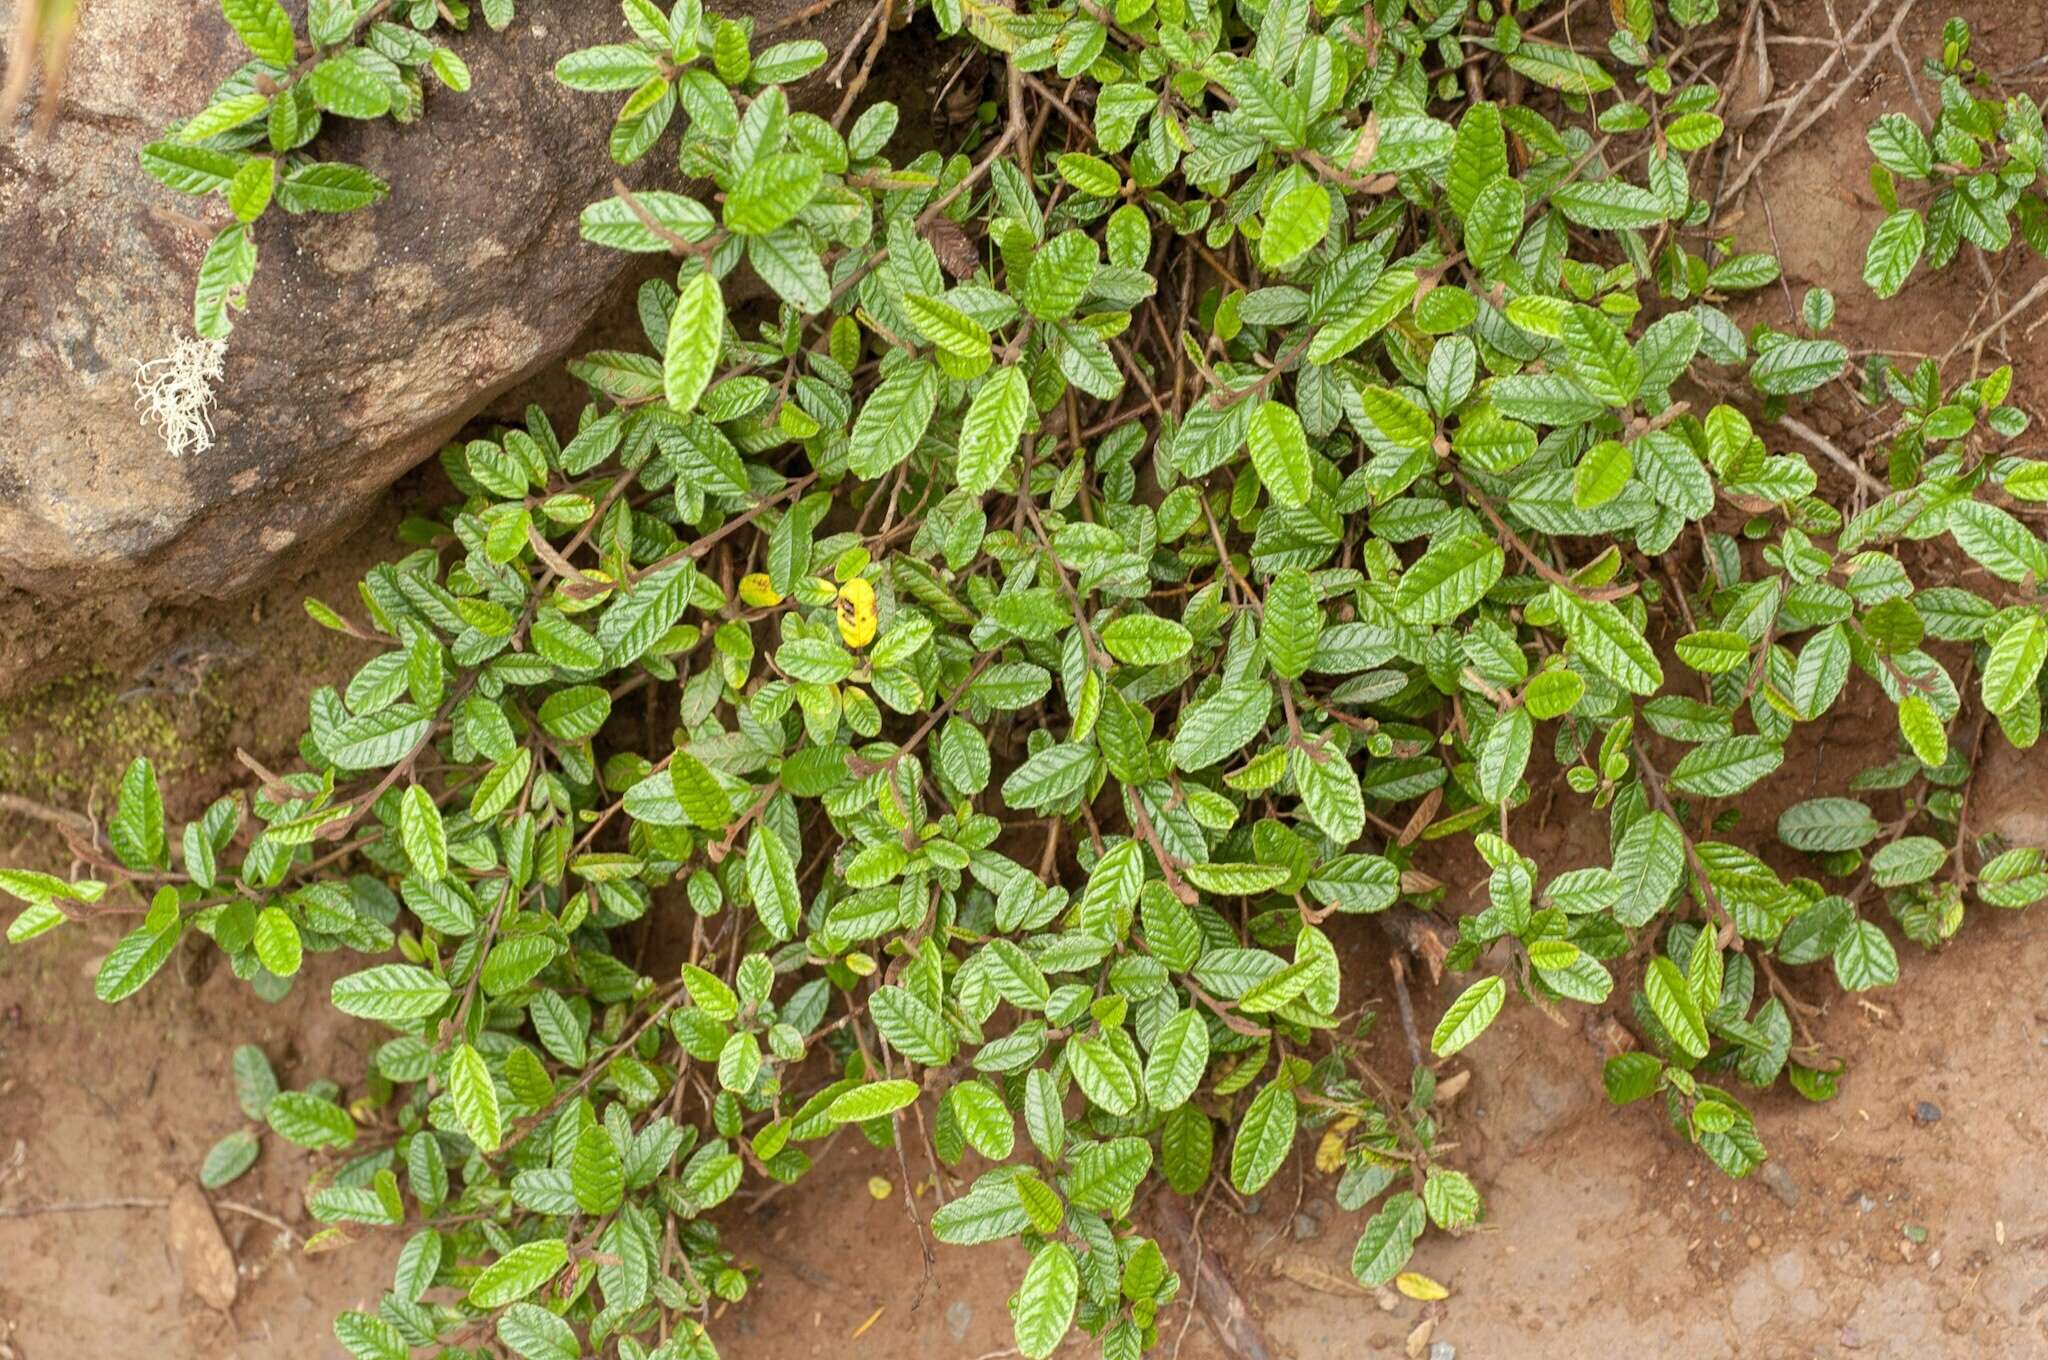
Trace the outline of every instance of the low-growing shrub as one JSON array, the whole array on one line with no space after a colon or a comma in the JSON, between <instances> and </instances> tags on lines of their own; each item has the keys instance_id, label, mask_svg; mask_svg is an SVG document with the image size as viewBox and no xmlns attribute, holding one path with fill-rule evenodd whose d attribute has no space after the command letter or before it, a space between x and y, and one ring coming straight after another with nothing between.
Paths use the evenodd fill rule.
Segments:
<instances>
[{"instance_id":1,"label":"low-growing shrub","mask_svg":"<svg viewBox=\"0 0 2048 1360\"><path fill-rule=\"evenodd\" d=\"M332 1004L387 1031L361 1083L284 1092L254 1049L234 1061L242 1109L319 1158L309 1200L328 1244L373 1227L409 1232L390 1293L335 1328L358 1357L453 1354L710 1356L697 1316L748 1288L715 1229L719 1208L800 1176L840 1130L965 1177L916 1228L954 1245L1021 1238L1031 1257L1011 1305L1020 1352L1043 1358L1077 1325L1118 1358L1146 1350L1182 1283L1138 1206L1148 1187L1262 1189L1308 1133L1345 1209L1367 1210L1353 1265L1366 1284L1394 1278L1428 1226L1459 1233L1483 1214L1474 1181L1438 1156L1431 1068L1395 1080L1367 1055L1376 1016L1345 990L1337 942L1369 914L1442 909L1459 990L1425 1038L1439 1059L1478 1041L1507 1004L1625 1006L1639 1045L1606 1065L1615 1102L1654 1097L1673 1129L1735 1177L1767 1155L1743 1094L1779 1081L1824 1100L1840 1069L1805 1034L1779 970L1824 970L1852 990L1896 980L1885 914L1925 945L1952 935L1971 903L2020 908L2048 893L2040 852L1967 834L1965 790L1988 728L2027 746L2040 732L2044 544L2007 506L2048 496L2003 368L1962 380L1873 364L1867 399L1893 405L1881 476L1821 440L1839 470L1769 437L1789 398L1828 387L1854 401L1827 293L1809 293L1795 328L1739 327L1723 304L1779 272L1713 235L1699 162L1722 134L1722 90L1673 74L1715 6L1623 0L1601 57L1556 21L1480 4L1069 0L1028 10L937 0L928 20L993 52L993 86L959 149L892 162L893 105L849 115L891 18L879 5L836 117L793 111L783 89L829 60L816 42L751 51L749 24L627 0L620 43L562 57L568 86L622 93L611 149L624 162L667 144L705 192L622 194L583 213L590 240L679 261L638 295L646 346L576 358L592 400L566 429L541 412L443 453L460 497L318 622L378 648L353 676L313 693L301 762L171 827L151 767L138 761L76 879L9 869L16 942L141 896L148 912L99 970L102 999L133 994L197 931L265 996L286 992L310 949L376 956L332 984ZM308 111L367 112L453 66L415 33L461 5L324 5L305 59L272 0L228 0L270 76L237 75L154 161L235 208L354 177L293 160ZM1896 757L1797 801L1776 825L1800 872L1772 868L1741 802L1854 684L1897 710ZM1606 818L1606 862L1542 865L1514 843L1554 766L1558 816ZM1910 571L1901 546L1934 539L1983 567L1988 595ZM1485 861L1475 901L1429 875L1429 850L1455 838ZM1945 160L1988 124L1943 87ZM206 1159L216 1185L258 1156L253 1123ZM644 968L635 941L651 913L680 958Z\"/></svg>"}]
</instances>

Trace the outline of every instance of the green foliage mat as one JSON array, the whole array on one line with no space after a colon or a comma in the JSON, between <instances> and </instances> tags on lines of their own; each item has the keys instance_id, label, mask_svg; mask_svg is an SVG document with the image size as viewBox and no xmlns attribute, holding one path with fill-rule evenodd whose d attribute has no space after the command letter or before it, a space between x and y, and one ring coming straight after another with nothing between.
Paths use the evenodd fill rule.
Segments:
<instances>
[{"instance_id":1,"label":"green foliage mat","mask_svg":"<svg viewBox=\"0 0 2048 1360\"><path fill-rule=\"evenodd\" d=\"M195 930L265 995L282 994L311 950L376 956L332 985L332 1004L386 1032L352 1101L330 1083L284 1092L253 1048L234 1064L248 1126L206 1158L209 1185L247 1169L263 1128L323 1155L309 1203L331 1230L407 1232L391 1292L335 1326L352 1354L692 1357L714 1354L694 1315L747 1290L713 1223L747 1183L795 1181L841 1129L972 1176L928 1223L946 1244L1023 1238L1031 1259L1012 1303L1017 1349L1037 1360L1079 1326L1115 1358L1150 1347L1182 1278L1130 1214L1147 1183L1260 1191L1308 1133L1347 1210L1369 1209L1353 1264L1367 1285L1393 1278L1424 1231L1474 1225L1481 1197L1438 1153L1431 1070L1389 1083L1363 1056L1373 1017L1344 993L1335 942L1362 914L1444 908L1461 989L1427 1036L1437 1058L1478 1042L1507 1005L1625 1005L1643 1045L1607 1064L1613 1101L1655 1100L1676 1132L1734 1177L1766 1156L1741 1092L1780 1080L1825 1100L1838 1072L1786 1007L1778 969L1827 969L1850 990L1897 979L1893 932L1935 946L1977 905L2022 908L2048 893L2041 852L1970 835L1965 796L1982 741L2039 737L2048 555L2016 503L2048 500L2048 465L2013 452L2012 374L1849 366L1826 291L1808 293L1793 329L1737 326L1724 302L1777 280L1777 262L1711 236L1701 166L1722 135L1724 91L1695 78L1713 0L1587 8L1407 0L936 3L917 17L986 55L991 87L959 150L892 162L893 105L848 114L889 32L886 3L827 79L849 79L834 118L793 110L783 88L826 65L820 43L753 44L749 24L627 0L619 43L563 56L564 84L619 96L611 152L624 163L663 147L705 192L620 194L583 212L591 241L678 260L637 299L647 346L575 359L592 399L569 431L540 414L443 454L460 498L320 622L383 650L311 701L301 765L170 827L150 765L135 763L80 881L9 869L16 942L141 894L149 908L98 975L103 999L134 993ZM255 60L143 157L152 174L234 211L200 271L198 328L218 336L252 276L263 208L345 210L384 186L303 150L325 118L417 113L423 70L460 91L462 64L425 35L464 5L315 0L304 39L272 0L227 0ZM1991 96L1951 25L1933 134L1888 114L1871 133L1885 188L1928 179L1942 196L1880 228L1870 283L2040 230L2040 110ZM1794 876L1761 860L1738 809L1854 681L1897 711L1896 755L1788 808L1776 828ZM1819 441L1856 479L1843 493L1763 433L1794 397L1825 391L1887 409L1882 476ZM1510 840L1540 741L1564 778L1559 815L1607 818L1608 863L1541 866ZM1413 862L1445 837L1472 845L1490 873L1468 913ZM650 977L622 944L651 910L687 924L688 963ZM1917 581L1899 553L1926 539L1983 570ZM609 720L629 696L673 730L651 750ZM752 275L773 295L740 307L728 283Z\"/></svg>"}]
</instances>

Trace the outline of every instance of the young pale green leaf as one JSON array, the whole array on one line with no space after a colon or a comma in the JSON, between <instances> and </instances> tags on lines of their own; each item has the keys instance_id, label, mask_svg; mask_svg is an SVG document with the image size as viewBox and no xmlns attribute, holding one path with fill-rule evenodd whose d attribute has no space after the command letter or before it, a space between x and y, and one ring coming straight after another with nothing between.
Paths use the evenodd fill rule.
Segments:
<instances>
[{"instance_id":1,"label":"young pale green leaf","mask_svg":"<svg viewBox=\"0 0 2048 1360\"><path fill-rule=\"evenodd\" d=\"M330 999L335 1008L351 1016L402 1025L431 1016L443 1007L451 995L450 984L421 967L391 962L337 978L331 987Z\"/></svg>"},{"instance_id":2,"label":"young pale green leaf","mask_svg":"<svg viewBox=\"0 0 2048 1360\"><path fill-rule=\"evenodd\" d=\"M449 866L447 834L441 811L425 786L415 784L407 788L400 801L400 830L404 850L416 874L428 880L437 880L447 876Z\"/></svg>"},{"instance_id":3,"label":"young pale green leaf","mask_svg":"<svg viewBox=\"0 0 2048 1360\"><path fill-rule=\"evenodd\" d=\"M1462 1049L1481 1035L1501 1011L1506 995L1506 982L1497 975L1484 978L1472 984L1451 1003L1440 1020L1431 1038L1431 1052L1439 1057L1447 1057Z\"/></svg>"},{"instance_id":4,"label":"young pale green leaf","mask_svg":"<svg viewBox=\"0 0 2048 1360\"><path fill-rule=\"evenodd\" d=\"M919 1088L916 1082L899 1079L870 1082L853 1088L836 1097L827 1108L826 1115L834 1123L853 1123L886 1116L913 1103L918 1098Z\"/></svg>"},{"instance_id":5,"label":"young pale green leaf","mask_svg":"<svg viewBox=\"0 0 2048 1360\"><path fill-rule=\"evenodd\" d=\"M682 286L669 320L662 370L663 392L669 407L679 413L692 412L714 374L724 338L725 312L723 297L717 279L701 272Z\"/></svg>"},{"instance_id":6,"label":"young pale green leaf","mask_svg":"<svg viewBox=\"0 0 2048 1360\"><path fill-rule=\"evenodd\" d=\"M1980 681L1980 694L1987 709L1994 714L2003 714L2013 709L2033 690L2044 663L2048 658L2048 621L2039 613L2030 611L2001 633L1991 647Z\"/></svg>"},{"instance_id":7,"label":"young pale green leaf","mask_svg":"<svg viewBox=\"0 0 2048 1360\"><path fill-rule=\"evenodd\" d=\"M1306 504L1313 488L1309 446L1301 419L1293 408L1282 402L1264 399L1253 413L1246 433L1254 468L1276 504L1291 509Z\"/></svg>"},{"instance_id":8,"label":"young pale green leaf","mask_svg":"<svg viewBox=\"0 0 2048 1360\"><path fill-rule=\"evenodd\" d=\"M562 1238L549 1238L522 1244L505 1253L482 1270L473 1281L468 1292L468 1302L480 1308L495 1309L525 1298L544 1286L568 1263L568 1245Z\"/></svg>"},{"instance_id":9,"label":"young pale green leaf","mask_svg":"<svg viewBox=\"0 0 2048 1360\"><path fill-rule=\"evenodd\" d=\"M1298 1118L1298 1106L1291 1088L1278 1081L1270 1081L1258 1092L1239 1121L1233 1144L1230 1171L1231 1184L1242 1194L1255 1194L1269 1183L1284 1162L1294 1142Z\"/></svg>"},{"instance_id":10,"label":"young pale green leaf","mask_svg":"<svg viewBox=\"0 0 2048 1360\"><path fill-rule=\"evenodd\" d=\"M463 1130L475 1145L486 1153L496 1151L503 1139L503 1118L496 1088L482 1054L473 1046L465 1042L457 1047L450 1059L448 1087L453 1107Z\"/></svg>"},{"instance_id":11,"label":"young pale green leaf","mask_svg":"<svg viewBox=\"0 0 2048 1360\"><path fill-rule=\"evenodd\" d=\"M1017 1351L1028 1360L1045 1360L1061 1345L1072 1323L1079 1296L1079 1270L1070 1248L1064 1242L1052 1242L1040 1248L1028 1267L1016 1294L1009 1301Z\"/></svg>"},{"instance_id":12,"label":"young pale green leaf","mask_svg":"<svg viewBox=\"0 0 2048 1360\"><path fill-rule=\"evenodd\" d=\"M1112 657L1127 664L1145 666L1166 664L1187 655L1192 646L1192 636L1181 623L1151 614L1128 614L1115 619L1101 629L1100 640Z\"/></svg>"},{"instance_id":13,"label":"young pale green leaf","mask_svg":"<svg viewBox=\"0 0 2048 1360\"><path fill-rule=\"evenodd\" d=\"M1669 958L1659 955L1650 961L1645 975L1644 990L1651 1010L1674 1044L1683 1052L1695 1058L1704 1057L1708 1050L1708 1036L1702 1011L1684 975Z\"/></svg>"}]
</instances>

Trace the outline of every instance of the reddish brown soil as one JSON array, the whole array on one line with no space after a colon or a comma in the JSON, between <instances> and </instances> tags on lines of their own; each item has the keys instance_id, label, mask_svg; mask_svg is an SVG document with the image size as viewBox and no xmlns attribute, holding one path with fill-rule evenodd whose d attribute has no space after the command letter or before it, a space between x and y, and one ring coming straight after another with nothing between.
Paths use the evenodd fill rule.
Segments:
<instances>
[{"instance_id":1,"label":"reddish brown soil","mask_svg":"<svg viewBox=\"0 0 2048 1360\"><path fill-rule=\"evenodd\" d=\"M1446 1118L1452 1154L1486 1193L1486 1223L1461 1240L1427 1237L1413 1265L1451 1290L1438 1304L1364 1293L1349 1283L1348 1258L1363 1218L1334 1208L1334 1183L1300 1158L1250 1205L1212 1193L1199 1215L1203 1243L1226 1263L1278 1355L1310 1360L1427 1353L1425 1342L1449 1343L1462 1358L1605 1356L2007 1359L2048 1355L2048 937L2039 915L1974 910L1959 939L1937 958L1901 940L1902 984L1846 999L1815 969L1791 980L1825 1049L1850 1063L1837 1100L1815 1106L1781 1088L1754 1103L1773 1160L1759 1177L1731 1183L1678 1141L1649 1106L1612 1111L1600 1093L1601 1047L1577 1014L1557 1022L1521 1003L1445 1071L1473 1073ZM164 978L115 1011L92 1000L91 971L118 933L112 924L0 951L0 1208L110 1198L164 1199L218 1137L239 1125L227 1064L234 1044L260 1043L286 1081L359 1079L369 1035L323 1002L333 960L315 960L293 996L270 1007L225 975ZM0 1360L340 1356L327 1327L335 1311L373 1303L398 1245L390 1236L308 1259L266 1223L224 1210L221 1223L241 1265L240 1300L217 1314L184 1292L159 1208L114 1208L0 1219ZM926 1279L896 1158L848 1138L802 1187L730 1218L731 1240L762 1275L753 1297L713 1324L724 1354L742 1360L859 1356L995 1357L1010 1345L1005 1301L1022 1267L1020 1248L941 1249ZM1859 283L1862 246L1881 215L1863 180L1862 127L1879 112L1913 107L1895 61L1884 60L1807 134L1783 148L1726 223L1745 248L1776 248L1788 279L1746 306L1742 320L1789 324L1806 285L1832 286L1847 344L1936 352L1975 332L2041 276L2041 262L2016 249L1995 272L1999 302L1966 262L1880 306ZM176 622L249 647L194 693L156 699L181 743L172 812L188 814L237 779L233 749L287 761L311 686L336 673L349 651L298 611L303 593L346 598L355 572L384 552L401 503L429 493L402 487L385 513L309 572L249 603L181 614ZM1770 799L1751 800L1735 838L1767 854L1776 810L1810 792L1797 770L1833 780L1890 752L1889 718L1866 694L1795 752ZM1990 756L1972 798L1972 824L2048 842L2048 756ZM1604 858L1604 822L1567 796L1520 819L1516 841L1551 869ZM2008 70L2048 52L2048 15L2035 3L1967 4L1987 63ZM255 1170L219 1195L284 1219L303 1234L305 1156L270 1140ZM1390 1017L1380 1036L1386 1073L1407 1065L1387 994L1386 939L1367 924L1335 921L1352 987ZM2048 352L2035 311L1988 337L1977 366L2020 365L2019 399L2039 420L2048 404ZM51 862L56 842L35 823L0 815L0 863ZM1811 420L1853 452L1877 429L1834 392ZM1188 1309L1168 1318L1170 1353L1212 1360L1224 1354ZM1776 92L1793 88L1821 57L1819 47L1772 48ZM1923 2L1903 31L1908 53L1932 51L1945 10ZM119 768L87 738L42 729L44 740L100 769ZM1785 23L1825 35L1822 5L1785 0ZM1456 862L1436 866L1461 910L1475 876ZM1415 992L1425 1023L1455 994L1450 980ZM1745 132L1753 152L1773 114Z\"/></svg>"}]
</instances>

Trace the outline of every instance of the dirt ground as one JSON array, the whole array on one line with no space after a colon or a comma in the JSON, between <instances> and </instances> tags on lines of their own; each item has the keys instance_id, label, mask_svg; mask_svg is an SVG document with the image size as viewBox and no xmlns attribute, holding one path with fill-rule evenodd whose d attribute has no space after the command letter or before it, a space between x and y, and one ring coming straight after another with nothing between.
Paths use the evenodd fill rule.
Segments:
<instances>
[{"instance_id":1,"label":"dirt ground","mask_svg":"<svg viewBox=\"0 0 2048 1360\"><path fill-rule=\"evenodd\" d=\"M1333 1182L1299 1157L1261 1196L1241 1205L1225 1190L1202 1202L1200 1234L1249 1303L1278 1358L1426 1355L1432 1360L1645 1355L1752 1360L2048 1356L2048 917L1976 910L1940 959L1901 939L1902 984L1856 1000L1810 969L1791 986L1819 1007L1815 1036L1850 1066L1836 1101L1812 1105L1782 1088L1754 1102L1772 1161L1750 1180L1731 1183L1676 1139L1649 1105L1612 1111L1601 1094L1598 1040L1520 1004L1441 1074L1472 1073L1446 1118L1454 1156L1486 1195L1486 1222L1461 1240L1427 1236L1412 1265L1451 1291L1431 1305L1355 1287L1347 1263L1363 1217L1336 1209ZM300 1254L306 1156L269 1137L254 1171L215 1196L218 1220L239 1264L239 1297L227 1313L203 1305L184 1287L161 1206L218 1137L242 1125L228 1068L234 1045L260 1044L285 1082L359 1079L371 1034L324 1003L335 960L314 958L290 998L269 1006L224 972L180 967L116 1010L94 1001L90 976L119 930L111 923L0 951L0 1360L341 1356L328 1328L335 1312L375 1302L399 1243L392 1234L317 1257ZM314 626L299 607L306 593L345 599L361 567L386 553L403 510L438 495L431 471L402 483L372 522L306 570L247 601L156 618L147 648L126 641L118 671L83 674L0 708L0 790L70 808L101 803L130 754L160 758L174 817L240 782L234 751L289 761L309 690L350 662L352 645ZM987 1360L1010 1352L1006 1299L1023 1267L1020 1247L942 1248L926 1279L895 1157L846 1138L799 1189L727 1218L731 1241L761 1273L754 1295L716 1320L713 1334L732 1360L918 1356ZM1724 222L1744 248L1775 248L1788 270L1741 318L1788 324L1807 285L1832 286L1846 344L1937 353L1979 330L2044 273L2040 260L2015 249L1987 285L1964 263L1881 307L1858 282L1863 242L1882 216L1863 179L1863 126L1880 111L1913 108L1896 60L1879 61L1817 125L1783 149ZM1735 837L1765 854L1777 806L1807 795L1797 770L1840 776L1891 743L1869 693L1796 753ZM2042 827L2048 755L1990 759L1973 794L1973 824ZM2048 14L2036 2L1965 4L1987 65L2014 69L2048 51ZM2039 308L1988 337L1978 364L2018 363L2020 402L2048 429L2048 342ZM1565 799L1553 824L1526 813L1516 840L1550 868L1604 859L1604 824ZM1348 986L1388 1010L1385 936L1341 917L1330 924L1346 957ZM39 823L0 812L0 863L50 865L58 846ZM1853 451L1878 428L1835 393L1807 417ZM1192 1309L1169 1314L1169 1354L1226 1360ZM1772 47L1773 88L1790 89L1821 59L1818 46ZM1945 9L1922 1L1901 33L1907 53L1933 51ZM1825 35L1831 10L1811 0L1783 0L1785 22ZM1416 990L1417 1011L1433 1017L1455 993L1456 979ZM108 1200L147 1202L22 1215L23 1207ZM1407 1058L1387 1024L1384 1071L1398 1075ZM1473 875L1440 865L1458 908ZM1776 120L1772 114L1743 131L1752 151ZM2010 85L2048 95L2040 68ZM568 410L561 384L542 398Z\"/></svg>"}]
</instances>

